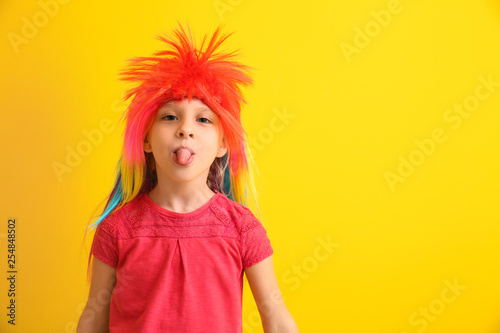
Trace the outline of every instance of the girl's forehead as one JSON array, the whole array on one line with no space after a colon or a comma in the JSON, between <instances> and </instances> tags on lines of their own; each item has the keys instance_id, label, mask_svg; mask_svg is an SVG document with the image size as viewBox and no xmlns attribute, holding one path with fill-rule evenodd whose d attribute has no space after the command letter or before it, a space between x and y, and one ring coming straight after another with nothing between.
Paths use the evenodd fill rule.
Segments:
<instances>
[{"instance_id":1,"label":"girl's forehead","mask_svg":"<svg viewBox=\"0 0 500 333\"><path fill-rule=\"evenodd\" d=\"M189 102L188 98L185 98L181 100L173 100L173 99L168 101L161 106L160 109L177 109L192 108L198 110L204 110L216 113L215 112L199 98L192 98Z\"/></svg>"}]
</instances>

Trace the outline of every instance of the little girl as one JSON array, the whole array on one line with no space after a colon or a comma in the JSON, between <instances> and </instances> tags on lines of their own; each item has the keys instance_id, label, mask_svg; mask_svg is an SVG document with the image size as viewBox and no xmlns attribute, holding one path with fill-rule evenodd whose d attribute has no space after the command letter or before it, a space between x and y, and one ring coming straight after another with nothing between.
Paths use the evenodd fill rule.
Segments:
<instances>
[{"instance_id":1,"label":"little girl","mask_svg":"<svg viewBox=\"0 0 500 333\"><path fill-rule=\"evenodd\" d=\"M264 227L247 206L256 197L251 175L251 159L240 117L242 98L240 86L252 84L247 67L233 60L235 54L219 51L220 45L230 35L220 35L220 27L197 48L188 29L188 34L181 26L173 32L176 38L156 36L169 47L151 56L132 59L129 68L122 73L124 80L137 82L136 86L128 91L125 100L134 96L126 112L123 153L117 166L116 183L98 220L92 224L90 229L96 228L89 259L88 273L92 276L88 301L78 324L77 333L108 332L182 332L229 333L242 332L242 299L244 272L257 305L265 332L298 332L297 325L284 304L274 270L272 258L273 250Z\"/></svg>"}]
</instances>

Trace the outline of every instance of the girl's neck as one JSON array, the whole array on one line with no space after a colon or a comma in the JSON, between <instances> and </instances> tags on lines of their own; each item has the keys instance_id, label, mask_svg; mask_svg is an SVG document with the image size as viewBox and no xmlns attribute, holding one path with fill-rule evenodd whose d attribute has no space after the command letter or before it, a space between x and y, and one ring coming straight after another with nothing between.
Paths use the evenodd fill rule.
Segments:
<instances>
[{"instance_id":1,"label":"girl's neck","mask_svg":"<svg viewBox=\"0 0 500 333\"><path fill-rule=\"evenodd\" d=\"M159 182L147 195L148 195L150 199L163 208L178 213L189 213L199 208L208 202L215 194L206 184L202 187L197 186L197 187L183 184L182 186L161 186Z\"/></svg>"}]
</instances>

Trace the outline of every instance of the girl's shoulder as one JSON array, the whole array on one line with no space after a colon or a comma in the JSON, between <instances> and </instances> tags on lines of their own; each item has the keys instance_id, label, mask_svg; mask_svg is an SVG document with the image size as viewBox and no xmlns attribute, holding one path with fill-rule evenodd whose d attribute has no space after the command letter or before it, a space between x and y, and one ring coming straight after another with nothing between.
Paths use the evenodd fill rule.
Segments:
<instances>
[{"instance_id":1,"label":"girl's shoulder","mask_svg":"<svg viewBox=\"0 0 500 333\"><path fill-rule=\"evenodd\" d=\"M234 201L225 195L219 192L217 193L218 199L214 203L228 211L238 216L242 216L240 215L245 214L251 213L251 212L248 208L241 204L235 201Z\"/></svg>"},{"instance_id":2,"label":"girl's shoulder","mask_svg":"<svg viewBox=\"0 0 500 333\"><path fill-rule=\"evenodd\" d=\"M261 225L261 223L255 216L251 210L240 203L236 202L221 194L220 199L216 201L217 204L212 206L212 209L217 216L224 222L232 224L239 232L241 234L257 226Z\"/></svg>"},{"instance_id":3,"label":"girl's shoulder","mask_svg":"<svg viewBox=\"0 0 500 333\"><path fill-rule=\"evenodd\" d=\"M121 229L132 220L140 218L142 214L146 209L142 199L143 194L140 194L130 201L121 206L122 207L117 208L107 215L100 224L101 227L106 230L115 234L119 233L119 229Z\"/></svg>"}]
</instances>

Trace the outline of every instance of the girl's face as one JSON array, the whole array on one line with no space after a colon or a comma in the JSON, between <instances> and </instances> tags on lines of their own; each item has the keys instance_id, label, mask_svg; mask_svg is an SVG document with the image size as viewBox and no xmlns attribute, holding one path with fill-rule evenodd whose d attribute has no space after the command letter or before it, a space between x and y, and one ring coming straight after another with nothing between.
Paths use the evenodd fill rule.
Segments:
<instances>
[{"instance_id":1,"label":"girl's face","mask_svg":"<svg viewBox=\"0 0 500 333\"><path fill-rule=\"evenodd\" d=\"M224 156L227 151L219 116L200 100L193 98L189 103L187 98L180 101L172 100L166 103L158 110L152 125L147 134L144 144L144 151L153 153L159 183L190 183L205 186L210 168L215 158Z\"/></svg>"}]
</instances>

